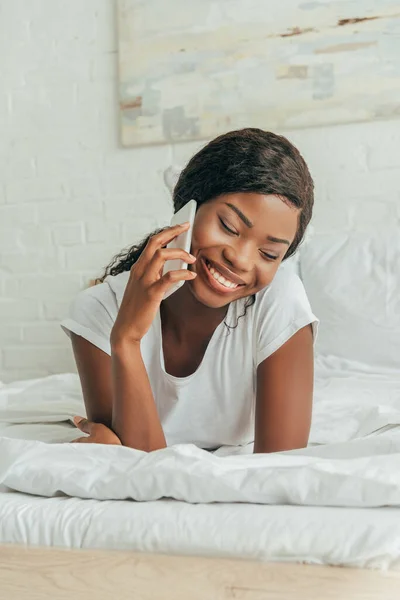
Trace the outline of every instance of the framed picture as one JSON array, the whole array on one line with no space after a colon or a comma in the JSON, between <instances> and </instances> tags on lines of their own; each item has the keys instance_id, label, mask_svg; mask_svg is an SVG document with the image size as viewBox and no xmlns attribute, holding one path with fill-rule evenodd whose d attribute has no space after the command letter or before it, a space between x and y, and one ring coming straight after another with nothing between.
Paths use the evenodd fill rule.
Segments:
<instances>
[{"instance_id":1,"label":"framed picture","mask_svg":"<svg viewBox=\"0 0 400 600\"><path fill-rule=\"evenodd\" d=\"M346 2L342 0L285 0L281 2L261 0L131 0L118 0L119 49L119 95L122 145L129 146L209 139L227 130L249 126L280 131L341 123L391 118L400 115L400 1L381 0L358 2Z\"/></svg>"}]
</instances>

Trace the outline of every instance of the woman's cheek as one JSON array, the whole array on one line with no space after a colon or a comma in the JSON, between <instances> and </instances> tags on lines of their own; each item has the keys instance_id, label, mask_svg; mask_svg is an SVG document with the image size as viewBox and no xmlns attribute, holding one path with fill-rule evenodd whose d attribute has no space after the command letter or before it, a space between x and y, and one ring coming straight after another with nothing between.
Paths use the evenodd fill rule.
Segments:
<instances>
[{"instance_id":1,"label":"woman's cheek","mask_svg":"<svg viewBox=\"0 0 400 600\"><path fill-rule=\"evenodd\" d=\"M192 242L192 250L197 250L218 245L221 244L226 243L226 234L223 233L218 225L210 225L206 228L203 228L200 226L193 231Z\"/></svg>"}]
</instances>

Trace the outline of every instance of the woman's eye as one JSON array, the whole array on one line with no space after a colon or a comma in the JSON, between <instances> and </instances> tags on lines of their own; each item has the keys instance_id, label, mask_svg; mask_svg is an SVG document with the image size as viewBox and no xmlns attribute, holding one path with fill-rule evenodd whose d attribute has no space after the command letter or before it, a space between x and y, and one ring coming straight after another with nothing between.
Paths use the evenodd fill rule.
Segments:
<instances>
[{"instance_id":1,"label":"woman's eye","mask_svg":"<svg viewBox=\"0 0 400 600\"><path fill-rule=\"evenodd\" d=\"M227 225L220 217L219 219L224 229L230 233L234 235L238 235L238 233L234 230L233 230L227 226Z\"/></svg>"},{"instance_id":2,"label":"woman's eye","mask_svg":"<svg viewBox=\"0 0 400 600\"><path fill-rule=\"evenodd\" d=\"M262 256L266 259L268 260L272 260L274 261L278 259L279 257L275 255L273 255L263 252L261 252Z\"/></svg>"}]
</instances>

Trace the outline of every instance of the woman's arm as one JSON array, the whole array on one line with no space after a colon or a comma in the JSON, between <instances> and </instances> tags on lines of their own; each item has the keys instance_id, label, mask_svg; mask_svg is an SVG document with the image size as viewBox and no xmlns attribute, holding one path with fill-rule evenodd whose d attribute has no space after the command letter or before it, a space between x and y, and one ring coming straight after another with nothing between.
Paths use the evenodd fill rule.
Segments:
<instances>
[{"instance_id":1,"label":"woman's arm","mask_svg":"<svg viewBox=\"0 0 400 600\"><path fill-rule=\"evenodd\" d=\"M185 269L170 271L163 275L165 261L179 259L191 264L196 259L184 250L165 247L179 234L189 228L190 224L186 223L164 230L150 238L143 252L131 268L130 275L118 313L110 334L111 358L88 341L73 335L73 347L83 390L88 417L111 427L123 445L146 451L156 450L165 447L166 443L147 372L141 355L140 344L151 325L166 291L176 282L190 280L196 278L196 273Z\"/></svg>"},{"instance_id":2,"label":"woman's arm","mask_svg":"<svg viewBox=\"0 0 400 600\"><path fill-rule=\"evenodd\" d=\"M257 391L255 425L255 439L254 452L259 453L275 452L300 448L307 446L311 423L313 392L314 361L313 356L313 337L311 324L300 330L273 354L260 364L257 371Z\"/></svg>"},{"instance_id":3,"label":"woman's arm","mask_svg":"<svg viewBox=\"0 0 400 600\"><path fill-rule=\"evenodd\" d=\"M96 423L100 423L110 428L112 423L112 399L113 395L112 388L111 361L110 356L82 337L71 332L71 338L72 346L81 384L86 411L87 419Z\"/></svg>"},{"instance_id":4,"label":"woman's arm","mask_svg":"<svg viewBox=\"0 0 400 600\"><path fill-rule=\"evenodd\" d=\"M147 373L142 357L139 343L126 341L113 345L111 357L113 398L112 407L112 428L121 441L123 445L148 452L166 447L166 442Z\"/></svg>"},{"instance_id":5,"label":"woman's arm","mask_svg":"<svg viewBox=\"0 0 400 600\"><path fill-rule=\"evenodd\" d=\"M148 378L139 347L134 344L116 344L112 349L111 357L85 339L75 334L71 334L72 345L81 383L88 421L101 424L113 430L123 445L146 451L152 451L166 446L165 439ZM93 438L81 438L85 440L103 442L101 435ZM109 443L104 435L104 443ZM81 431L87 431L81 427Z\"/></svg>"}]
</instances>

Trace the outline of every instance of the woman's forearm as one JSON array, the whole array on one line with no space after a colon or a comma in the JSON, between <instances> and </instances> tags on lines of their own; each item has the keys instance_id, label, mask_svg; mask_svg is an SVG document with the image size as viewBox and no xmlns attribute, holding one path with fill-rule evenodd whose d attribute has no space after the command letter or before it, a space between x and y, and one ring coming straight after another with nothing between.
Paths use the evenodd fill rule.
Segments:
<instances>
[{"instance_id":1,"label":"woman's forearm","mask_svg":"<svg viewBox=\"0 0 400 600\"><path fill-rule=\"evenodd\" d=\"M112 412L112 427L122 444L129 447L149 452L166 447L166 441L157 410L150 383L140 350L140 343L136 342L122 341L112 345L111 359L112 363L113 403Z\"/></svg>"}]
</instances>

